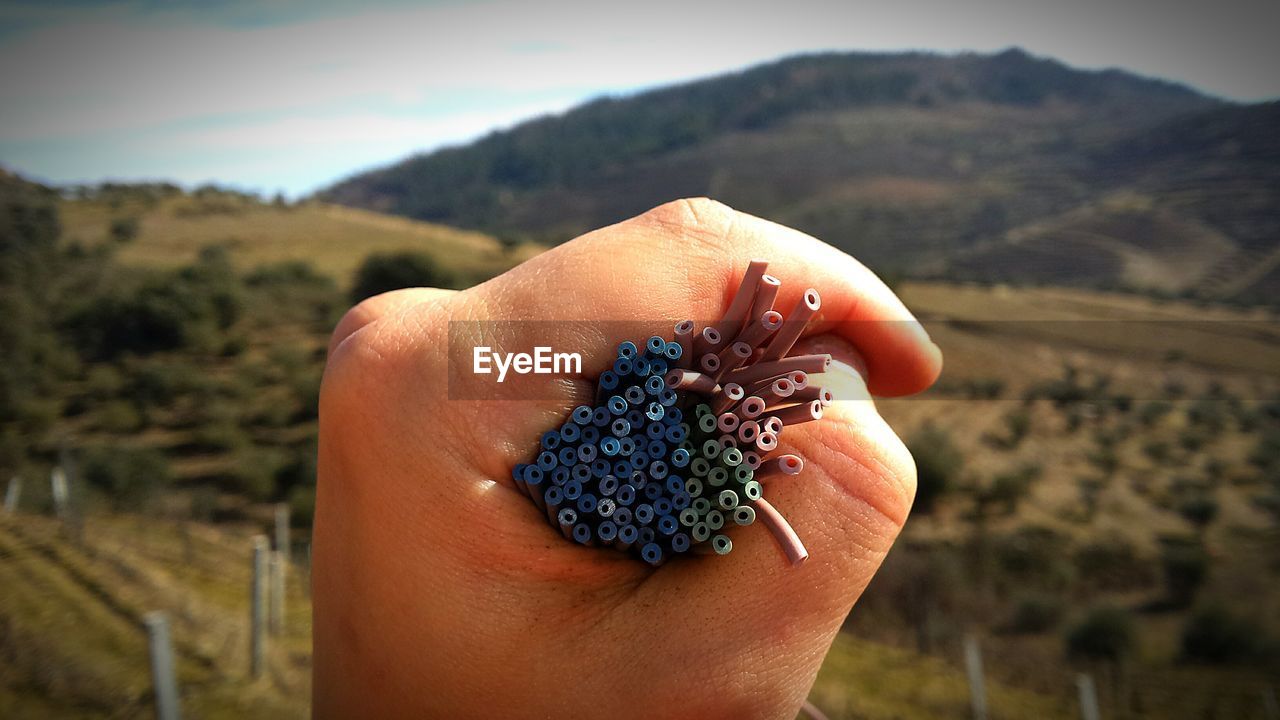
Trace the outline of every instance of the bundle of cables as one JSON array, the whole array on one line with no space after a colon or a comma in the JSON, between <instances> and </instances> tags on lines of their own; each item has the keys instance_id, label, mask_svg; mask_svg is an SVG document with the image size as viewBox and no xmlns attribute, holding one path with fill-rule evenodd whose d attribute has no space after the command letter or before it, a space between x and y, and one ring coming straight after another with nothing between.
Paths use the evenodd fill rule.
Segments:
<instances>
[{"instance_id":1,"label":"bundle of cables","mask_svg":"<svg viewBox=\"0 0 1280 720\"><path fill-rule=\"evenodd\" d=\"M800 473L804 460L793 454L774 454L784 429L820 418L833 397L827 389L811 384L808 376L826 371L830 355L788 355L821 304L817 290L807 289L786 317L773 308L781 281L766 273L767 261L752 260L723 319L698 330L690 319L676 324L671 341L655 334L640 347L628 340L619 345L613 365L598 377L596 404L575 407L564 424L541 435L541 450L533 462L518 464L512 472L516 484L570 541L633 553L654 566L681 552L726 555L734 547L727 529L761 522L773 535L793 566L803 563L808 554L793 528L764 497L769 480Z\"/></svg>"}]
</instances>

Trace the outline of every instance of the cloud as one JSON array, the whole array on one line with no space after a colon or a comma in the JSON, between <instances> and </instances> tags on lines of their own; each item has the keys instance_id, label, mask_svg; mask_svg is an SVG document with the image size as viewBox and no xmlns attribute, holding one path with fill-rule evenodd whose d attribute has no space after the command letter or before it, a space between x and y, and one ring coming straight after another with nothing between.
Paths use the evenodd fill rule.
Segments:
<instances>
[{"instance_id":1,"label":"cloud","mask_svg":"<svg viewBox=\"0 0 1280 720\"><path fill-rule=\"evenodd\" d=\"M0 37L0 161L52 179L65 179L79 149L78 177L151 175L187 176L195 166L162 167L165 155L199 165L202 156L226 181L269 186L260 164L246 161L239 172L226 159L264 152L309 169L316 163L298 160L324 146L353 164L337 175L408 152L470 137L515 120L517 113L553 110L604 92L627 91L731 70L796 52L829 49L997 50L1015 44L1089 67L1118 65L1153 75L1183 80L1226 96L1254 98L1280 95L1280 82L1271 71L1278 57L1267 31L1278 17L1275 3L1240 11L1153 3L1044 3L991 0L980 4L933 1L918 3L675 3L662 0L640 4L502 2L364 8L331 2L307 12L297 3L279 2L254 16L242 4L214 15L186 8L148 11L152 4L118 3L88 12L71 12L63 4L44 17L27 7L23 29ZM329 177L289 181L294 192L333 178Z\"/></svg>"}]
</instances>

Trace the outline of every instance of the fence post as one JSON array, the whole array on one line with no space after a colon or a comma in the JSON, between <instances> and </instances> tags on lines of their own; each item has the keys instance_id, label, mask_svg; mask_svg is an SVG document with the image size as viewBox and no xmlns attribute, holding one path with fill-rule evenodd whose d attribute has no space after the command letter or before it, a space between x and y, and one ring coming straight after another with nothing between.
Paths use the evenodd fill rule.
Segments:
<instances>
[{"instance_id":1,"label":"fence post","mask_svg":"<svg viewBox=\"0 0 1280 720\"><path fill-rule=\"evenodd\" d=\"M275 506L274 523L276 551L282 553L287 564L291 556L290 547L290 510L288 504L280 503Z\"/></svg>"},{"instance_id":2,"label":"fence post","mask_svg":"<svg viewBox=\"0 0 1280 720\"><path fill-rule=\"evenodd\" d=\"M153 685L157 720L179 720L180 716L179 702L175 674L175 667L167 617L162 611L152 611L145 616L144 621L148 634Z\"/></svg>"},{"instance_id":3,"label":"fence post","mask_svg":"<svg viewBox=\"0 0 1280 720\"><path fill-rule=\"evenodd\" d=\"M16 512L22 489L22 479L16 475L10 478L6 491L4 505L6 512L11 513Z\"/></svg>"},{"instance_id":4,"label":"fence post","mask_svg":"<svg viewBox=\"0 0 1280 720\"><path fill-rule=\"evenodd\" d=\"M286 577L291 557L290 536L290 515L289 506L285 503L278 503L274 509L275 552L271 555L270 568L270 630L272 634L278 636L283 634L286 603L285 591L286 585Z\"/></svg>"},{"instance_id":5,"label":"fence post","mask_svg":"<svg viewBox=\"0 0 1280 720\"><path fill-rule=\"evenodd\" d=\"M51 493L53 498L56 516L65 523L68 519L67 515L68 493L67 475L61 466L55 466L51 472L50 478L51 486Z\"/></svg>"},{"instance_id":6,"label":"fence post","mask_svg":"<svg viewBox=\"0 0 1280 720\"><path fill-rule=\"evenodd\" d=\"M1280 720L1280 705L1278 705L1274 686L1268 685L1262 690L1262 700L1264 712L1264 717L1268 720Z\"/></svg>"},{"instance_id":7,"label":"fence post","mask_svg":"<svg viewBox=\"0 0 1280 720\"><path fill-rule=\"evenodd\" d=\"M970 689L973 717L977 720L987 720L987 702L981 651L977 639L974 635L970 634L964 637L964 658Z\"/></svg>"},{"instance_id":8,"label":"fence post","mask_svg":"<svg viewBox=\"0 0 1280 720\"><path fill-rule=\"evenodd\" d=\"M285 602L285 576L284 567L286 563L284 554L280 551L270 552L269 561L269 577L270 587L268 592L269 600L269 630L272 635L279 636L283 634Z\"/></svg>"},{"instance_id":9,"label":"fence post","mask_svg":"<svg viewBox=\"0 0 1280 720\"><path fill-rule=\"evenodd\" d=\"M250 622L250 668L251 676L256 678L261 676L265 666L267 581L268 567L268 540L264 535L257 535L253 539Z\"/></svg>"},{"instance_id":10,"label":"fence post","mask_svg":"<svg viewBox=\"0 0 1280 720\"><path fill-rule=\"evenodd\" d=\"M308 598L311 596L312 560L312 543L308 540L306 544L305 564L304 568L305 572L305 576L303 579L302 586Z\"/></svg>"},{"instance_id":11,"label":"fence post","mask_svg":"<svg viewBox=\"0 0 1280 720\"><path fill-rule=\"evenodd\" d=\"M1076 680L1078 690L1081 716L1082 720L1100 720L1100 715L1095 684L1091 676L1084 673L1078 673Z\"/></svg>"}]
</instances>

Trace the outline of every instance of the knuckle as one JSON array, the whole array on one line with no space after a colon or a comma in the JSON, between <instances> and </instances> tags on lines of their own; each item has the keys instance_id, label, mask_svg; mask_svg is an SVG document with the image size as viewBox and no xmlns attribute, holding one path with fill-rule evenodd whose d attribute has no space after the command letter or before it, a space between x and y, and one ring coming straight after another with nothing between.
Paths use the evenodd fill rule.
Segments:
<instances>
[{"instance_id":1,"label":"knuckle","mask_svg":"<svg viewBox=\"0 0 1280 720\"><path fill-rule=\"evenodd\" d=\"M375 298L366 298L353 306L346 311L335 326L331 334L329 347L333 350L346 338L375 319L374 304Z\"/></svg>"},{"instance_id":2,"label":"knuckle","mask_svg":"<svg viewBox=\"0 0 1280 720\"><path fill-rule=\"evenodd\" d=\"M660 232L672 249L708 259L714 259L729 251L739 212L720 202L703 196L676 200L653 208L638 218L642 225Z\"/></svg>"},{"instance_id":3,"label":"knuckle","mask_svg":"<svg viewBox=\"0 0 1280 720\"><path fill-rule=\"evenodd\" d=\"M424 352L441 346L437 324L428 322L419 306L405 311L368 322L343 339L329 356L321 389L321 413L323 417L327 405L332 408L355 404L366 405L378 402L380 398L394 398L401 392L400 384L415 375L413 367L426 358Z\"/></svg>"},{"instance_id":4,"label":"knuckle","mask_svg":"<svg viewBox=\"0 0 1280 720\"><path fill-rule=\"evenodd\" d=\"M725 229L731 222L736 211L721 202L705 197L675 199L647 211L641 218L649 222L667 228L687 232L723 235Z\"/></svg>"}]
</instances>

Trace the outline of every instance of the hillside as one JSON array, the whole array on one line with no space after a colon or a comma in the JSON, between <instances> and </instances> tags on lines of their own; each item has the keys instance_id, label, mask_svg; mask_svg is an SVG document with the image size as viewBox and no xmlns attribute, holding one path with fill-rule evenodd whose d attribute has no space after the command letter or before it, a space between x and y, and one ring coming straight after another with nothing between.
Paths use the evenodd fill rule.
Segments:
<instances>
[{"instance_id":1,"label":"hillside","mask_svg":"<svg viewBox=\"0 0 1280 720\"><path fill-rule=\"evenodd\" d=\"M401 251L424 252L448 269L464 277L487 277L506 269L537 250L529 247L510 249L482 233L317 202L295 204L267 203L253 197L209 189L186 193L160 187L122 186L97 192L90 197L64 199L58 206L65 241L92 247L107 244L120 223L131 228L128 239L121 240L115 257L127 265L170 269L194 261L203 247L216 246L226 248L232 261L242 270L293 261L307 261L317 271L345 285L368 254Z\"/></svg>"},{"instance_id":2,"label":"hillside","mask_svg":"<svg viewBox=\"0 0 1280 720\"><path fill-rule=\"evenodd\" d=\"M297 566L287 579L285 633L269 643L266 677L256 680L248 675L250 536L248 527L221 527L130 517L93 517L84 525L80 542L55 520L31 514L0 518L0 576L6 588L0 599L0 716L15 718L60 717L148 717L153 702L143 615L157 609L169 616L184 716L205 718L306 717L310 684L310 613L304 566Z\"/></svg>"},{"instance_id":3,"label":"hillside","mask_svg":"<svg viewBox=\"0 0 1280 720\"><path fill-rule=\"evenodd\" d=\"M709 195L747 211L798 227L856 254L881 272L898 275L1131 288L1274 301L1270 281L1236 282L1232 267L1249 267L1276 251L1275 212L1280 196L1273 136L1275 105L1233 106L1182 87L1117 71L1085 72L1014 49L994 55L828 54L793 58L720 77L620 98L606 98L481 139L356 176L319 194L326 200L517 238L555 243L678 196Z\"/></svg>"},{"instance_id":4,"label":"hillside","mask_svg":"<svg viewBox=\"0 0 1280 720\"><path fill-rule=\"evenodd\" d=\"M0 596L0 715L7 717L146 717L152 702L143 614L156 609L169 613L178 665L179 688L184 716L206 718L279 718L308 716L310 701L310 612L305 563L294 564L288 576L285 636L269 639L267 676L254 681L248 674L249 560L251 527L162 522L129 516L95 517L83 530L87 543L76 543L54 519L30 515L0 516L0 578L14 591ZM813 695L832 717L925 718L935 711L958 713L968 706L967 688L961 670L947 663L848 636L839 637ZM1048 698L995 683L990 687L996 709L1035 709L1041 717L1071 717ZM907 692L897 677L926 675L931 679L923 693Z\"/></svg>"},{"instance_id":5,"label":"hillside","mask_svg":"<svg viewBox=\"0 0 1280 720\"><path fill-rule=\"evenodd\" d=\"M308 204L289 208L223 192L183 193L154 188L102 188L72 200L38 186L0 177L0 441L0 479L26 479L15 517L0 520L0 642L0 716L131 716L146 713L149 691L139 619L152 608L170 611L189 716L295 716L306 708L305 546L314 500L318 389L328 334L350 298L345 273L368 250L359 240L389 227L385 242L421 250L439 264L495 272L516 256L481 236ZM1280 516L1280 340L1272 313L1080 290L902 282L900 295L924 319L948 359L940 386L917 398L877 402L885 416L907 440L921 470L917 509L823 668L812 698L833 717L933 717L963 715L967 695L959 648L966 633L982 641L993 718L1075 716L1075 673L1093 673L1109 717L1262 717L1261 699L1280 659L1276 518ZM244 672L246 545L279 502L290 505L296 540L289 635L273 656L269 678L250 682ZM67 467L73 501L70 527L51 518L50 471ZM1072 222L1101 232L1107 225L1082 212ZM204 249L165 241L176 232Z\"/></svg>"},{"instance_id":6,"label":"hillside","mask_svg":"<svg viewBox=\"0 0 1280 720\"><path fill-rule=\"evenodd\" d=\"M926 469L937 449L919 438L932 426L960 453L945 486L920 505L823 666L810 698L832 718L959 717L967 712L968 694L959 647L963 633L977 633L983 644L991 718L1076 717L1075 673L1093 672L1107 717L1265 717L1261 700L1277 656L1183 659L1183 630L1200 609L1223 603L1263 643L1277 636L1275 509L1275 455L1257 455L1280 426L1280 340L1272 316L1076 290L991 288L908 282L899 287L904 299L924 318L949 359L943 383L920 398L877 402ZM0 716L111 716L143 714L149 700L142 613L164 608L174 620L185 711L197 717L290 717L307 713L306 528L297 527L288 635L272 653L269 677L251 682L245 673L246 594L249 536L266 528L271 492L242 501L253 487L237 474L188 472L211 456L210 449L172 441L187 425L156 433L186 406L187 395L228 409L220 391L176 388L177 400L147 411L152 428L139 435L74 416L60 424L83 441L127 446L140 440L172 457L179 471L150 510L111 511L93 481L76 484L86 515L78 534L49 516L46 483L28 481L16 516L0 516L0 575L14 591L0 594ZM1092 608L1119 605L1134 624L1135 643L1119 676L1102 664L1066 657L1063 640ZM309 434L314 419L285 416L282 428L258 415L282 396L268 383L231 399L245 405L237 417L255 446L291 430ZM1174 540L1202 547L1207 567L1177 605L1163 606L1169 586L1166 545ZM213 383L283 371L264 355L250 365L214 369ZM211 514L190 494L194 483L211 483L223 493ZM293 330L319 345L325 328L298 324ZM241 463L263 462L238 445L226 453ZM151 362L196 363L200 358L166 353ZM23 475L44 478L48 465L37 457ZM296 366L314 373L321 360L313 354Z\"/></svg>"},{"instance_id":7,"label":"hillside","mask_svg":"<svg viewBox=\"0 0 1280 720\"><path fill-rule=\"evenodd\" d=\"M43 478L68 449L81 469L91 508L174 511L204 520L251 517L258 502L289 501L301 523L307 524L313 497L317 400L328 334L348 306L367 258L386 258L374 283L469 286L504 271L539 248L506 246L482 234L315 202L292 205L210 188L185 193L174 186L106 186L59 192L0 173L0 310L6 319L0 331L0 471ZM48 485L36 484L26 492L31 507L49 508Z\"/></svg>"}]
</instances>

